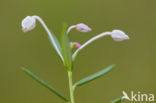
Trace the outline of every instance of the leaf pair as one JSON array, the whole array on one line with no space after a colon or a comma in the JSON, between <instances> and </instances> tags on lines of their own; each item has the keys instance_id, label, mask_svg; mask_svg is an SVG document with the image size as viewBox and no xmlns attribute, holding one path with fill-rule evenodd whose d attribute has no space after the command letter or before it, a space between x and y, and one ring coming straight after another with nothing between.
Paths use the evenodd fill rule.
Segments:
<instances>
[{"instance_id":1,"label":"leaf pair","mask_svg":"<svg viewBox=\"0 0 156 103\"><path fill-rule=\"evenodd\" d=\"M26 74L39 83L43 86L47 88L56 95L65 101L68 102L68 99L58 91L54 88L42 80L30 71L28 69L24 68L21 69L26 73ZM114 65L112 65L104 69L99 72L96 73L83 79L79 81L74 84L74 87L80 86L87 83L100 77L106 74L114 68ZM120 103L118 102L111 102L114 103Z\"/></svg>"}]
</instances>

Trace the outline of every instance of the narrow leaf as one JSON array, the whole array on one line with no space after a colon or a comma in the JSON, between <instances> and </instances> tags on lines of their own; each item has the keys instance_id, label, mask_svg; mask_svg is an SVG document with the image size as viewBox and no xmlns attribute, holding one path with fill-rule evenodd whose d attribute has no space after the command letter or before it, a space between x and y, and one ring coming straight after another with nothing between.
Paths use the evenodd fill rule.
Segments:
<instances>
[{"instance_id":1,"label":"narrow leaf","mask_svg":"<svg viewBox=\"0 0 156 103\"><path fill-rule=\"evenodd\" d=\"M54 34L54 33L51 32L50 34L52 35L49 35L49 39L51 44L54 48L62 60L63 62L64 60L62 55L62 51L61 48L60 43L57 38Z\"/></svg>"},{"instance_id":2,"label":"narrow leaf","mask_svg":"<svg viewBox=\"0 0 156 103\"><path fill-rule=\"evenodd\" d=\"M111 71L114 67L114 65L112 65L98 72L83 79L79 81L74 84L75 88L77 86L80 86L89 82L102 76L106 74Z\"/></svg>"},{"instance_id":3,"label":"narrow leaf","mask_svg":"<svg viewBox=\"0 0 156 103\"><path fill-rule=\"evenodd\" d=\"M122 97L120 97L116 99L109 103L121 103L122 99Z\"/></svg>"},{"instance_id":4,"label":"narrow leaf","mask_svg":"<svg viewBox=\"0 0 156 103\"><path fill-rule=\"evenodd\" d=\"M64 24L63 29L61 35L61 40L62 52L64 59L64 65L65 65L67 69L71 71L72 67L72 56L70 42L69 37L67 33L67 24Z\"/></svg>"},{"instance_id":5,"label":"narrow leaf","mask_svg":"<svg viewBox=\"0 0 156 103\"><path fill-rule=\"evenodd\" d=\"M23 67L22 70L29 76L33 79L35 80L43 86L47 88L56 95L65 101L67 101L69 100L54 88L52 87L48 84L42 80L30 71L27 69Z\"/></svg>"}]
</instances>

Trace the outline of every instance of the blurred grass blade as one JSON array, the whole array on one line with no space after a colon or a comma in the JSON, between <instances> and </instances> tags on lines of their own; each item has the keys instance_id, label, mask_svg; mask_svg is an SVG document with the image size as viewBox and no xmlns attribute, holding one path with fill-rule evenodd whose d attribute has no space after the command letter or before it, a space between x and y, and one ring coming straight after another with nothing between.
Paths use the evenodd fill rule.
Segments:
<instances>
[{"instance_id":1,"label":"blurred grass blade","mask_svg":"<svg viewBox=\"0 0 156 103\"><path fill-rule=\"evenodd\" d=\"M72 56L70 42L69 37L67 33L67 27L68 27L66 23L65 25L64 23L63 28L61 35L61 40L62 52L64 59L64 64L67 69L71 71L72 67Z\"/></svg>"},{"instance_id":2,"label":"blurred grass blade","mask_svg":"<svg viewBox=\"0 0 156 103\"><path fill-rule=\"evenodd\" d=\"M121 103L122 99L122 97L121 97L119 98L118 98L111 102L109 103Z\"/></svg>"},{"instance_id":3,"label":"blurred grass blade","mask_svg":"<svg viewBox=\"0 0 156 103\"><path fill-rule=\"evenodd\" d=\"M80 86L89 82L102 76L106 74L111 71L114 67L114 65L112 65L98 72L83 79L79 81L74 84L75 88L77 86Z\"/></svg>"},{"instance_id":4,"label":"blurred grass blade","mask_svg":"<svg viewBox=\"0 0 156 103\"><path fill-rule=\"evenodd\" d=\"M27 69L23 67L22 70L29 76L33 79L35 80L43 86L47 88L52 92L65 101L67 101L69 100L54 88L52 87L48 84L42 80L41 80L35 75L30 71Z\"/></svg>"},{"instance_id":5,"label":"blurred grass blade","mask_svg":"<svg viewBox=\"0 0 156 103\"><path fill-rule=\"evenodd\" d=\"M62 51L61 48L60 43L54 34L51 32L51 36L49 36L49 39L51 44L54 48L62 60L63 62L64 60L64 59L62 55ZM53 41L54 39L54 43ZM53 40L52 41L52 39L53 39Z\"/></svg>"}]
</instances>

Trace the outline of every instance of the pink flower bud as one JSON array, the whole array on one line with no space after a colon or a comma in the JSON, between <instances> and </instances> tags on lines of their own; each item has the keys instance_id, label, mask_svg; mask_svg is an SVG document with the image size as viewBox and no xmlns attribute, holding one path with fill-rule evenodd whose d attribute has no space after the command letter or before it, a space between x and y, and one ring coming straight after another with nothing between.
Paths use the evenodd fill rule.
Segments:
<instances>
[{"instance_id":1,"label":"pink flower bud","mask_svg":"<svg viewBox=\"0 0 156 103\"><path fill-rule=\"evenodd\" d=\"M77 24L75 28L77 28L75 29L81 32L90 32L92 29L85 24L81 23L79 24Z\"/></svg>"},{"instance_id":2,"label":"pink flower bud","mask_svg":"<svg viewBox=\"0 0 156 103\"><path fill-rule=\"evenodd\" d=\"M110 35L113 39L113 40L118 41L128 40L129 38L130 37L123 32L124 31L118 30L113 30Z\"/></svg>"},{"instance_id":3,"label":"pink flower bud","mask_svg":"<svg viewBox=\"0 0 156 103\"><path fill-rule=\"evenodd\" d=\"M21 24L23 32L26 32L31 30L35 28L36 24L36 19L31 16L28 16L23 19Z\"/></svg>"},{"instance_id":4,"label":"pink flower bud","mask_svg":"<svg viewBox=\"0 0 156 103\"><path fill-rule=\"evenodd\" d=\"M68 34L72 29L75 29L81 32L90 32L92 29L85 24L81 23L79 24L70 26L67 31Z\"/></svg>"},{"instance_id":5,"label":"pink flower bud","mask_svg":"<svg viewBox=\"0 0 156 103\"><path fill-rule=\"evenodd\" d=\"M81 44L77 42L71 42L71 48L76 48L77 49L81 47Z\"/></svg>"}]
</instances>

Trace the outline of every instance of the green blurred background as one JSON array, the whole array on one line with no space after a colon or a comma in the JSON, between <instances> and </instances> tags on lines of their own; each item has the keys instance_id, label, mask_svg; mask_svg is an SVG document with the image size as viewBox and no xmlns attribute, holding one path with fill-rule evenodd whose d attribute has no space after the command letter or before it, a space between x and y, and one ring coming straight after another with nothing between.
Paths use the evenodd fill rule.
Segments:
<instances>
[{"instance_id":1,"label":"green blurred background","mask_svg":"<svg viewBox=\"0 0 156 103\"><path fill-rule=\"evenodd\" d=\"M80 23L86 23L94 30L89 33L81 33L74 30L71 33L71 40L83 43L90 38L104 31L110 31L114 29L120 29L126 32L131 38L129 41L120 42L115 42L109 37L105 37L98 40L87 47L81 52L74 64L75 67L74 72L74 82L82 78L100 70L103 68L112 64L116 64L116 69L107 75L81 87L77 88L75 95L76 103L108 103L112 100L121 96L122 94L122 90L129 92L133 90L136 92L140 91L142 93L152 93L156 94L156 53L155 41L156 35L156 0L1 0L0 5L0 48L0 103L65 103L63 101L26 75L19 67L25 66L31 71L69 97L68 94L68 85L67 74L57 54L51 46L48 40L47 35L42 26L38 23L36 28L34 30L24 34L21 29L21 22L24 17L28 15L38 15L43 18L43 19L51 30L59 37L63 22L66 22L70 25ZM126 100L122 103L128 103Z\"/></svg>"}]
</instances>

